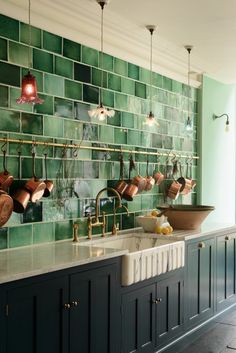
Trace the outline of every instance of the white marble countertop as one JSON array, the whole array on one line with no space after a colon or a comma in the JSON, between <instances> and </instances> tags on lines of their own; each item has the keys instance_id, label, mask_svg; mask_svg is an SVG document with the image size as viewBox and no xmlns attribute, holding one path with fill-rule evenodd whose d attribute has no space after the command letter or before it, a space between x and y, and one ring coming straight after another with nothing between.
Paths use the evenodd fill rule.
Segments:
<instances>
[{"instance_id":1,"label":"white marble countertop","mask_svg":"<svg viewBox=\"0 0 236 353\"><path fill-rule=\"evenodd\" d=\"M102 239L98 240L95 236L93 241L82 239L80 243L74 243L70 240L25 247L0 251L0 284L33 276L90 263L124 255L129 252L127 250L111 249L103 247L101 243ZM170 235L160 235L149 233L144 233L141 227L123 232L119 234L134 234L141 233L153 237L153 236L162 238L171 237L173 241L180 240L190 240L204 236L215 234L216 235L236 232L236 225L232 224L216 223L212 224L204 223L200 230L195 231L187 230L176 230Z\"/></svg>"}]
</instances>

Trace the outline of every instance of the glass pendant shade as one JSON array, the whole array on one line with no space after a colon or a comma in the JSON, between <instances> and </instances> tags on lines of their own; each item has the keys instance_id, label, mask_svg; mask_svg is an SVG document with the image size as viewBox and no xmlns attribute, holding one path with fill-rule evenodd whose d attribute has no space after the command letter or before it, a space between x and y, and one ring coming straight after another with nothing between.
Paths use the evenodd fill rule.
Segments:
<instances>
[{"instance_id":1,"label":"glass pendant shade","mask_svg":"<svg viewBox=\"0 0 236 353\"><path fill-rule=\"evenodd\" d=\"M37 89L37 85L35 77L28 71L28 73L22 78L22 82L21 95L17 100L16 102L19 104L28 103L38 104L42 104L43 102L43 100L38 97Z\"/></svg>"},{"instance_id":2,"label":"glass pendant shade","mask_svg":"<svg viewBox=\"0 0 236 353\"><path fill-rule=\"evenodd\" d=\"M150 126L148 127L155 126L153 125L159 126L159 124L157 120L156 120L154 115L150 110L150 112L147 116L145 121L144 124Z\"/></svg>"},{"instance_id":3,"label":"glass pendant shade","mask_svg":"<svg viewBox=\"0 0 236 353\"><path fill-rule=\"evenodd\" d=\"M113 117L115 115L115 111L114 110L110 110L104 107L102 103L96 108L88 111L90 118L96 118L100 121L104 121L106 118L107 117Z\"/></svg>"},{"instance_id":4,"label":"glass pendant shade","mask_svg":"<svg viewBox=\"0 0 236 353\"><path fill-rule=\"evenodd\" d=\"M186 123L186 131L192 131L193 130L192 123L190 116L188 116Z\"/></svg>"}]
</instances>

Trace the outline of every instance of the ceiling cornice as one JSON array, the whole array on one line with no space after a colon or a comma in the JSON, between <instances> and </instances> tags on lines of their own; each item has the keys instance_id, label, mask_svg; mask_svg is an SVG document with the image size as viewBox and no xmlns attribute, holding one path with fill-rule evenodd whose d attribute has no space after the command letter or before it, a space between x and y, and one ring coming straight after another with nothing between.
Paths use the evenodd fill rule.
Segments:
<instances>
[{"instance_id":1,"label":"ceiling cornice","mask_svg":"<svg viewBox=\"0 0 236 353\"><path fill-rule=\"evenodd\" d=\"M98 6L95 1L87 0L82 0L76 8L74 0L59 0L55 1L47 0L38 0L32 3L31 21L33 25L93 48L99 49L100 45L100 11ZM130 62L149 69L149 32L144 28L140 28L118 16L109 10L109 5L104 10L104 28L105 32L104 41L104 51L109 54ZM157 29L153 38L153 70L159 73L185 83L187 82L187 57L185 49L174 45L159 37ZM0 0L0 6L3 14L20 20L27 23L28 19L27 9L28 1L16 0ZM192 54L191 60L193 63L190 70L202 74L201 66L197 66ZM194 75L190 85L197 87L200 85L200 75Z\"/></svg>"}]
</instances>

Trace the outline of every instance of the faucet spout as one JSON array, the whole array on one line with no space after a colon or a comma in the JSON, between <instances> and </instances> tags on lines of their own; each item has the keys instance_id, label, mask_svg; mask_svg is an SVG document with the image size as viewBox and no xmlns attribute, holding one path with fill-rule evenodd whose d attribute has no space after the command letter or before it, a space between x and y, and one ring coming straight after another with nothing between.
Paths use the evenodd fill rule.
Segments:
<instances>
[{"instance_id":1,"label":"faucet spout","mask_svg":"<svg viewBox=\"0 0 236 353\"><path fill-rule=\"evenodd\" d=\"M108 188L103 188L103 189L99 191L96 197L95 215L95 222L99 222L99 202L100 196L101 196L103 192L107 191L112 192L116 197L117 195L118 201L118 208L122 207L122 204L120 195L115 189L111 187L106 187Z\"/></svg>"},{"instance_id":2,"label":"faucet spout","mask_svg":"<svg viewBox=\"0 0 236 353\"><path fill-rule=\"evenodd\" d=\"M112 231L112 235L117 235L117 230L118 232L119 228L116 224L116 218L117 210L120 208L124 208L126 211L128 216L129 216L129 212L128 208L124 205L123 204L119 204L115 209L114 207L113 222Z\"/></svg>"}]
</instances>

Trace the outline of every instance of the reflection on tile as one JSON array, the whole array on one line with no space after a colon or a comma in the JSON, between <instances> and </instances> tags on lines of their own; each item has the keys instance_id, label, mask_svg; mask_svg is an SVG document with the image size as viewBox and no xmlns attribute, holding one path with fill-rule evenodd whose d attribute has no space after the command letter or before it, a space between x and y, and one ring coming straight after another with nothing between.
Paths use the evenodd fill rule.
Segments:
<instances>
[{"instance_id":1,"label":"reflection on tile","mask_svg":"<svg viewBox=\"0 0 236 353\"><path fill-rule=\"evenodd\" d=\"M41 202L34 203L30 202L27 206L27 207L23 215L23 223L41 222L42 220L42 206Z\"/></svg>"}]
</instances>

